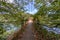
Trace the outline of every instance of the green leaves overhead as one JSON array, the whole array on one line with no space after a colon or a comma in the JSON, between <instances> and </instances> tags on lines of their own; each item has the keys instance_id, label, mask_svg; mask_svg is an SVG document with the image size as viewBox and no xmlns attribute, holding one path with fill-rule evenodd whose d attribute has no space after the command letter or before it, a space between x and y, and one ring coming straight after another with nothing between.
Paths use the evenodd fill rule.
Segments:
<instances>
[{"instance_id":1,"label":"green leaves overhead","mask_svg":"<svg viewBox=\"0 0 60 40\"><path fill-rule=\"evenodd\" d=\"M54 24L55 22L55 26L57 24L59 24L60 16L60 1L59 0L55 0L52 2L50 2L50 5L46 6L48 4L45 4L42 2L43 3L39 10L35 15L36 18L37 16L37 19L41 22L39 23L46 24ZM45 3L48 2L47 0ZM39 3L39 0L38 1ZM40 2L41 2L41 1L40 0ZM53 20L53 21L52 22L52 20Z\"/></svg>"},{"instance_id":2,"label":"green leaves overhead","mask_svg":"<svg viewBox=\"0 0 60 40\"><path fill-rule=\"evenodd\" d=\"M13 6L15 5L8 3L1 1L0 2L0 12L7 12L12 13L16 12L17 10L17 8ZM13 12L13 11L14 11L15 12Z\"/></svg>"}]
</instances>

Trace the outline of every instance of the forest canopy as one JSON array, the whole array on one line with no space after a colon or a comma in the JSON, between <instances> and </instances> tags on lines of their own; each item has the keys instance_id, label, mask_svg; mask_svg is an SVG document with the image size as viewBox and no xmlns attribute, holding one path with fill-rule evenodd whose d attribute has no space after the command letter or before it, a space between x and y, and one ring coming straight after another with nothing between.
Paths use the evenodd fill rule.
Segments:
<instances>
[{"instance_id":1,"label":"forest canopy","mask_svg":"<svg viewBox=\"0 0 60 40\"><path fill-rule=\"evenodd\" d=\"M28 18L32 16L34 18L34 21L38 22L39 23L39 25L41 24L41 25L47 25L48 27L59 27L60 28L60 0L13 0L13 2L10 2L9 0L0 0L0 40L5 40L7 38L8 34L12 33L12 32L14 33L14 30L13 29L14 29L14 27L20 28L19 27L22 27L22 25L24 25ZM35 12L33 9L33 8L36 9L38 11L33 15L33 13L31 14L29 13L26 13L30 9L30 12L34 11ZM24 6L28 5L29 3L31 3L31 6L33 4L33 6L29 8L28 8L29 6L27 7L27 9L24 8ZM10 32L7 32L7 30L11 30ZM13 25L14 27L11 27ZM39 27L36 27L36 28L39 28ZM36 21L36 19L38 20ZM11 0L12 1L12 0ZM32 11L31 11L32 10ZM39 29L40 30L40 29Z\"/></svg>"}]
</instances>

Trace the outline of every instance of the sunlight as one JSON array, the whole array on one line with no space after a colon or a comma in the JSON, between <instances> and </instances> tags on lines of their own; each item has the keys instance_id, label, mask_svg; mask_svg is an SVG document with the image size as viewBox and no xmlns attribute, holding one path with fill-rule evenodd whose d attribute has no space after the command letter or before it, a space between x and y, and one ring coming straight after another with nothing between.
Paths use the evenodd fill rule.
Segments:
<instances>
[{"instance_id":1,"label":"sunlight","mask_svg":"<svg viewBox=\"0 0 60 40\"><path fill-rule=\"evenodd\" d=\"M14 0L7 0L8 3L13 3Z\"/></svg>"},{"instance_id":2,"label":"sunlight","mask_svg":"<svg viewBox=\"0 0 60 40\"><path fill-rule=\"evenodd\" d=\"M37 13L38 10L37 9L33 9L33 11L26 11L26 13L34 14Z\"/></svg>"},{"instance_id":3,"label":"sunlight","mask_svg":"<svg viewBox=\"0 0 60 40\"><path fill-rule=\"evenodd\" d=\"M33 23L33 21L31 20L29 20L28 23Z\"/></svg>"}]
</instances>

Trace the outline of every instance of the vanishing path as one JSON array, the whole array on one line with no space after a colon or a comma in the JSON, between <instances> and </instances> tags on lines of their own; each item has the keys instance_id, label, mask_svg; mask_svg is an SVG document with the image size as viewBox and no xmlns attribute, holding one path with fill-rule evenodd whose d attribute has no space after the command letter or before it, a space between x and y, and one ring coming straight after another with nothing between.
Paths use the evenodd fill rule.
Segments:
<instances>
[{"instance_id":1,"label":"vanishing path","mask_svg":"<svg viewBox=\"0 0 60 40\"><path fill-rule=\"evenodd\" d=\"M33 25L33 21L34 20L30 19L26 22L27 26L26 24L25 29L23 28L25 30L22 34L21 29L12 35L7 38L7 40L35 40L34 33Z\"/></svg>"},{"instance_id":2,"label":"vanishing path","mask_svg":"<svg viewBox=\"0 0 60 40\"><path fill-rule=\"evenodd\" d=\"M32 30L33 26L33 21L31 20L30 19L27 23L27 25L24 33L22 38L20 39L23 40L34 40L34 35Z\"/></svg>"}]
</instances>

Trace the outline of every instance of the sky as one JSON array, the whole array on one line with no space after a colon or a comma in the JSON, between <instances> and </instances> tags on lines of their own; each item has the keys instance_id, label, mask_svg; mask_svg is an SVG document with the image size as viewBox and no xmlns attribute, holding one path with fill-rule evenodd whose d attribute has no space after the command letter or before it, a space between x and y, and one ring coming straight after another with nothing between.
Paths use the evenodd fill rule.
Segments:
<instances>
[{"instance_id":1,"label":"sky","mask_svg":"<svg viewBox=\"0 0 60 40\"><path fill-rule=\"evenodd\" d=\"M9 3L13 3L14 0L8 0L7 2Z\"/></svg>"},{"instance_id":2,"label":"sky","mask_svg":"<svg viewBox=\"0 0 60 40\"><path fill-rule=\"evenodd\" d=\"M38 11L36 7L35 9L34 2L29 2L29 4L25 5L24 8L26 11L27 9L26 13L34 14Z\"/></svg>"},{"instance_id":3,"label":"sky","mask_svg":"<svg viewBox=\"0 0 60 40\"><path fill-rule=\"evenodd\" d=\"M32 1L34 2L30 2L26 5L24 5L24 10L27 10L26 13L34 14L38 11L36 7L35 9L34 3L35 4L34 0ZM13 3L13 0L9 0L8 2Z\"/></svg>"}]
</instances>

